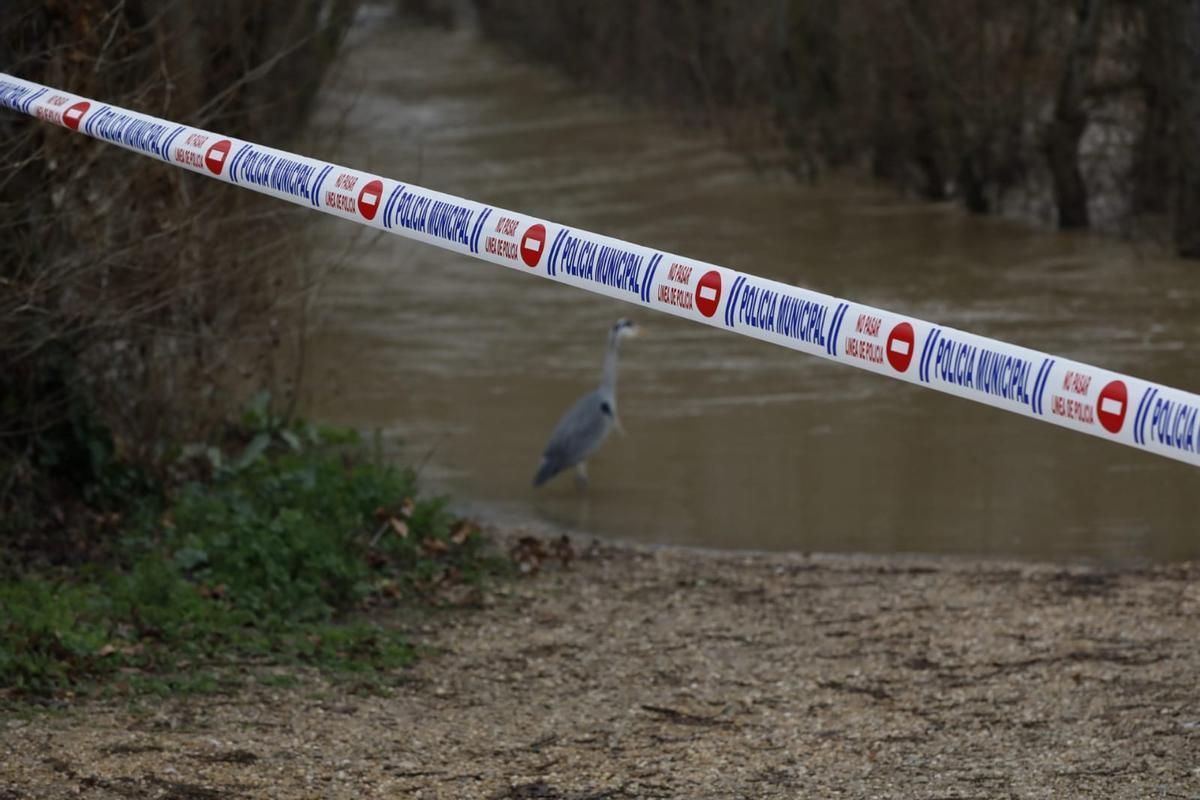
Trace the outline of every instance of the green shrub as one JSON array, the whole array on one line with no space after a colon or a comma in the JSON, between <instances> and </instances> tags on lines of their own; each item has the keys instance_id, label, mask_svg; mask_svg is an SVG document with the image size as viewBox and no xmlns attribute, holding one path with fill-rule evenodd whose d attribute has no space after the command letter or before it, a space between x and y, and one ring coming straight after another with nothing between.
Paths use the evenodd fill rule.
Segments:
<instances>
[{"instance_id":1,"label":"green shrub","mask_svg":"<svg viewBox=\"0 0 1200 800\"><path fill-rule=\"evenodd\" d=\"M22 694L45 694L57 688L84 680L102 670L103 664L97 655L107 641L107 631L100 613L104 605L101 587L96 584L77 586L58 582L45 578L31 578L0 585L0 606L3 610L0 625L0 685Z\"/></svg>"},{"instance_id":2,"label":"green shrub","mask_svg":"<svg viewBox=\"0 0 1200 800\"><path fill-rule=\"evenodd\" d=\"M353 448L320 446L298 451L298 440L320 438L302 428L270 432L266 446L248 445L242 456L220 464L210 482L186 484L163 510L130 522L110 563L62 574L33 573L0 588L0 688L28 696L82 688L120 667L136 675L153 674L176 688L209 688L218 684L204 669L251 657L265 663L305 663L347 671L383 670L409 663L414 651L397 632L362 615L370 607L433 597L448 587L476 581L493 566L482 555L482 539L474 527L452 517L441 500L416 500L413 473L355 460Z\"/></svg>"}]
</instances>

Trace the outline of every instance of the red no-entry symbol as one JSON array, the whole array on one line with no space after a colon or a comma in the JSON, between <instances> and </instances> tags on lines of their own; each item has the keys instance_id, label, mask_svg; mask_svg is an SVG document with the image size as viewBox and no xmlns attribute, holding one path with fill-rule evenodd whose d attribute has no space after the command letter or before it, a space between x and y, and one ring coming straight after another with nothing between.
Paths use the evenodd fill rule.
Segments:
<instances>
[{"instance_id":1,"label":"red no-entry symbol","mask_svg":"<svg viewBox=\"0 0 1200 800\"><path fill-rule=\"evenodd\" d=\"M544 247L546 232L544 225L536 224L529 227L523 235L520 245L520 253L523 261L529 268L535 268L539 263Z\"/></svg>"},{"instance_id":2,"label":"red no-entry symbol","mask_svg":"<svg viewBox=\"0 0 1200 800\"><path fill-rule=\"evenodd\" d=\"M897 371L902 373L906 371L910 364L913 356L915 339L912 325L907 322L902 322L894 327L889 335L886 346L886 354L889 364Z\"/></svg>"},{"instance_id":3,"label":"red no-entry symbol","mask_svg":"<svg viewBox=\"0 0 1200 800\"><path fill-rule=\"evenodd\" d=\"M705 273L700 279L696 290L695 304L698 310L706 317L712 317L719 307L722 285L720 273L715 270Z\"/></svg>"},{"instance_id":4,"label":"red no-entry symbol","mask_svg":"<svg viewBox=\"0 0 1200 800\"><path fill-rule=\"evenodd\" d=\"M1122 428L1128 404L1127 399L1127 388L1121 380L1109 382L1101 391L1097 400L1096 415L1103 427L1111 433L1118 434Z\"/></svg>"},{"instance_id":5,"label":"red no-entry symbol","mask_svg":"<svg viewBox=\"0 0 1200 800\"><path fill-rule=\"evenodd\" d=\"M215 175L220 175L225 164L226 158L231 147L231 141L227 139L222 139L211 146L205 154L204 161L207 168Z\"/></svg>"},{"instance_id":6,"label":"red no-entry symbol","mask_svg":"<svg viewBox=\"0 0 1200 800\"><path fill-rule=\"evenodd\" d=\"M71 106L64 111L62 119L65 126L73 130L77 130L84 115L90 107L90 103L86 101L81 101Z\"/></svg>"},{"instance_id":7,"label":"red no-entry symbol","mask_svg":"<svg viewBox=\"0 0 1200 800\"><path fill-rule=\"evenodd\" d=\"M369 221L373 219L379 207L383 190L382 180L376 179L365 184L360 191L357 202L359 213Z\"/></svg>"}]
</instances>

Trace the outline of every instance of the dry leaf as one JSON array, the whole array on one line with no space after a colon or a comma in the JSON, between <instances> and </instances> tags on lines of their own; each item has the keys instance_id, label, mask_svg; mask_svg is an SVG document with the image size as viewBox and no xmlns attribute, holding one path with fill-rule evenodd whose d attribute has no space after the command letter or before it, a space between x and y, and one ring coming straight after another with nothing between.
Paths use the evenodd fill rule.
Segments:
<instances>
[{"instance_id":1,"label":"dry leaf","mask_svg":"<svg viewBox=\"0 0 1200 800\"><path fill-rule=\"evenodd\" d=\"M441 554L447 552L449 548L446 542L437 539L429 538L425 538L421 544L423 549L429 554Z\"/></svg>"},{"instance_id":2,"label":"dry leaf","mask_svg":"<svg viewBox=\"0 0 1200 800\"><path fill-rule=\"evenodd\" d=\"M114 644L110 642L97 651L96 649L96 655L101 657L113 655L115 652L119 652L123 656L136 656L145 649L145 645L139 642L123 645Z\"/></svg>"},{"instance_id":3,"label":"dry leaf","mask_svg":"<svg viewBox=\"0 0 1200 800\"><path fill-rule=\"evenodd\" d=\"M403 538L407 538L409 532L408 527L406 522L394 516L388 519L388 522L399 537Z\"/></svg>"},{"instance_id":4,"label":"dry leaf","mask_svg":"<svg viewBox=\"0 0 1200 800\"><path fill-rule=\"evenodd\" d=\"M520 537L510 550L510 558L518 564L521 573L526 574L537 572L543 560L547 559L549 555L540 539L530 536Z\"/></svg>"},{"instance_id":5,"label":"dry leaf","mask_svg":"<svg viewBox=\"0 0 1200 800\"><path fill-rule=\"evenodd\" d=\"M574 548L570 540L566 535L562 535L554 544L554 552L564 568L569 567L570 563L576 556Z\"/></svg>"},{"instance_id":6,"label":"dry leaf","mask_svg":"<svg viewBox=\"0 0 1200 800\"><path fill-rule=\"evenodd\" d=\"M453 543L460 546L464 544L473 533L477 532L478 528L475 524L466 520L461 520L455 527L450 538Z\"/></svg>"}]
</instances>

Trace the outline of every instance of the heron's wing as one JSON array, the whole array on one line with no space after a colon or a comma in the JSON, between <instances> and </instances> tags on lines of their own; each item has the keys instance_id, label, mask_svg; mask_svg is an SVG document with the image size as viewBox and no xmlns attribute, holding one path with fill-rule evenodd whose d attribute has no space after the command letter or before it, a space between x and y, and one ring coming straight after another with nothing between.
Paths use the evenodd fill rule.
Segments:
<instances>
[{"instance_id":1,"label":"heron's wing","mask_svg":"<svg viewBox=\"0 0 1200 800\"><path fill-rule=\"evenodd\" d=\"M544 451L542 464L535 479L536 483L540 484L559 472L581 462L602 443L614 423L611 404L598 390L581 398L562 418L555 429Z\"/></svg>"}]
</instances>

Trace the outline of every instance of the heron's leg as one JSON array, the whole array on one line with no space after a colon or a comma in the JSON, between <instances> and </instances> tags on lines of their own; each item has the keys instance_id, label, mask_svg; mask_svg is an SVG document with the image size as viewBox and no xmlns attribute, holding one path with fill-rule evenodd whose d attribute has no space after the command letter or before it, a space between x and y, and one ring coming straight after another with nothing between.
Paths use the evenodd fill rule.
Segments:
<instances>
[{"instance_id":1,"label":"heron's leg","mask_svg":"<svg viewBox=\"0 0 1200 800\"><path fill-rule=\"evenodd\" d=\"M576 471L575 482L578 489L583 490L587 488L588 480L586 461L580 462L576 465Z\"/></svg>"}]
</instances>

